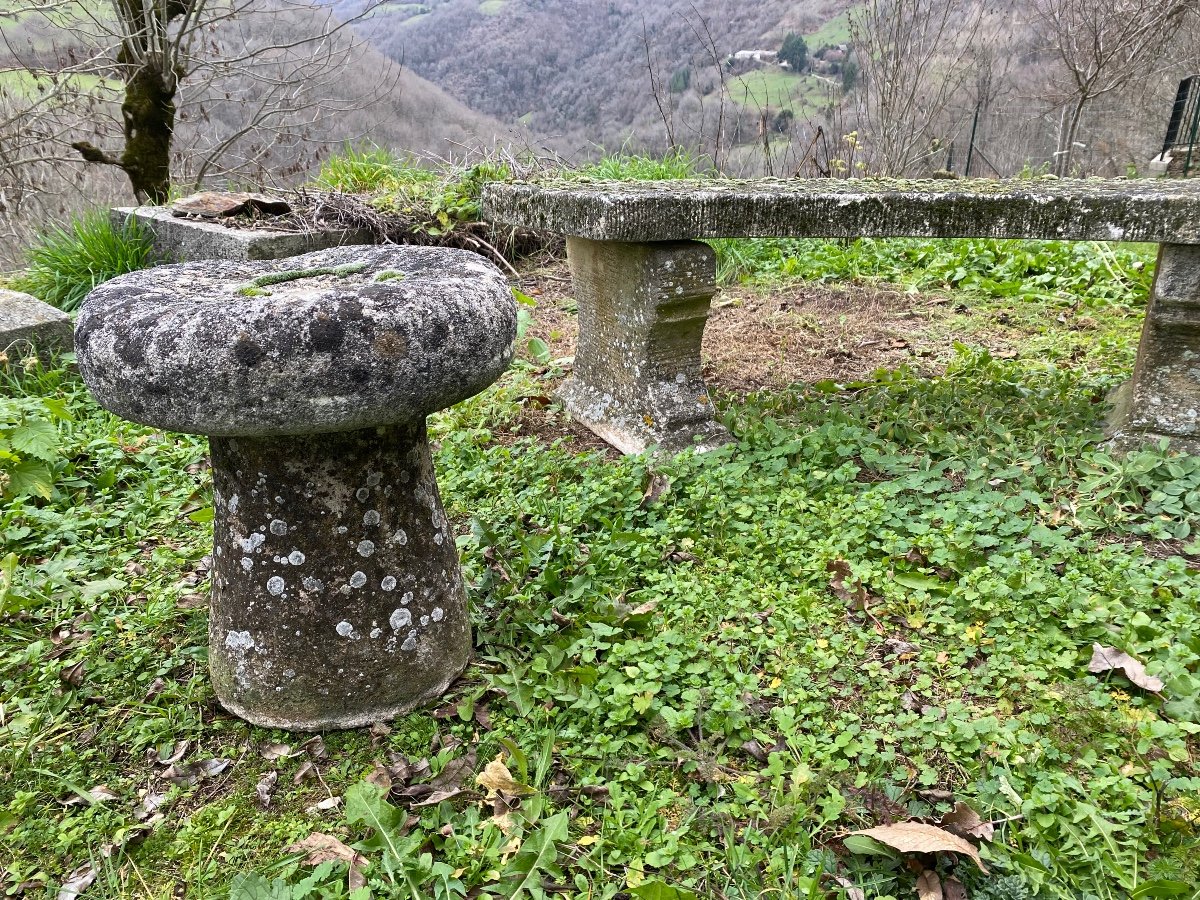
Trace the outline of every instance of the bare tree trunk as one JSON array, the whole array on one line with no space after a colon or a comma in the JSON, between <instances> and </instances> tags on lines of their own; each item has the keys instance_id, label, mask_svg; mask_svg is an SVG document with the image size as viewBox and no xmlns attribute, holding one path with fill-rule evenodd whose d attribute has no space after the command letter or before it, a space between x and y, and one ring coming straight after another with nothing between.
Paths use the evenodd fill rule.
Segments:
<instances>
[{"instance_id":1,"label":"bare tree trunk","mask_svg":"<svg viewBox=\"0 0 1200 900\"><path fill-rule=\"evenodd\" d=\"M1069 175L1080 121L1088 99L1087 95L1081 95L1073 106L1064 111L1064 122L1060 132L1053 170L1053 174L1059 177L1065 177Z\"/></svg>"},{"instance_id":2,"label":"bare tree trunk","mask_svg":"<svg viewBox=\"0 0 1200 900\"><path fill-rule=\"evenodd\" d=\"M176 91L174 78L151 66L141 66L127 84L122 109L125 145L121 158L121 167L129 177L134 193L141 200L161 205L167 198L171 184L170 157L176 111L174 100Z\"/></svg>"}]
</instances>

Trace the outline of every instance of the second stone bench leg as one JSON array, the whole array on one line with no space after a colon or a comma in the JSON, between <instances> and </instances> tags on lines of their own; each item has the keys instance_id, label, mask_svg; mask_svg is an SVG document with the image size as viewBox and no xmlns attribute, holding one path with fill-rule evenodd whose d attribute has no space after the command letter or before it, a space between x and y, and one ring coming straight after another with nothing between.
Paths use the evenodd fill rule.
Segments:
<instances>
[{"instance_id":1,"label":"second stone bench leg","mask_svg":"<svg viewBox=\"0 0 1200 900\"><path fill-rule=\"evenodd\" d=\"M635 454L655 445L668 453L690 448L709 449L731 440L728 431L714 420L711 402L701 372L700 344L716 284L715 254L708 245L693 241L646 243L607 242L568 238L568 252L579 311L579 335L573 373L558 393L572 416L622 452Z\"/></svg>"},{"instance_id":2,"label":"second stone bench leg","mask_svg":"<svg viewBox=\"0 0 1200 900\"><path fill-rule=\"evenodd\" d=\"M1165 437L1169 439L1171 449L1195 454L1200 452L1200 246L1163 244L1160 249L1157 270L1132 378L1116 392L1114 407L1109 419L1109 439L1115 450L1127 450L1150 445Z\"/></svg>"}]
</instances>

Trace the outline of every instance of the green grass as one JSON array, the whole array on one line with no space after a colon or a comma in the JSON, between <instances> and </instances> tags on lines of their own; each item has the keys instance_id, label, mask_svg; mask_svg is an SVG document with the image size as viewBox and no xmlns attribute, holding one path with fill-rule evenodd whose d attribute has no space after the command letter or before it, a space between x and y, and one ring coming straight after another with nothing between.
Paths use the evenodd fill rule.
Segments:
<instances>
[{"instance_id":1,"label":"green grass","mask_svg":"<svg viewBox=\"0 0 1200 900\"><path fill-rule=\"evenodd\" d=\"M19 98L32 98L51 91L58 80L45 75L36 75L24 69L0 69L0 96L6 95ZM85 74L67 76L66 81L69 90L100 95L107 95L110 99L118 95L121 89L120 82L95 75Z\"/></svg>"},{"instance_id":2,"label":"green grass","mask_svg":"<svg viewBox=\"0 0 1200 900\"><path fill-rule=\"evenodd\" d=\"M837 46L843 44L847 44L851 41L850 18L854 11L852 7L824 23L817 31L811 34L805 35L805 40L810 52L818 50L824 46Z\"/></svg>"},{"instance_id":3,"label":"green grass","mask_svg":"<svg viewBox=\"0 0 1200 900\"><path fill-rule=\"evenodd\" d=\"M790 110L801 120L811 117L828 104L829 83L814 75L797 75L773 68L769 69L757 69L732 79L729 84L730 99L741 105L752 109Z\"/></svg>"},{"instance_id":4,"label":"green grass","mask_svg":"<svg viewBox=\"0 0 1200 900\"><path fill-rule=\"evenodd\" d=\"M706 160L697 157L684 150L679 150L659 156L642 155L625 152L606 154L597 161L563 173L565 177L579 177L618 181L675 180L703 177L710 174L710 167Z\"/></svg>"},{"instance_id":5,"label":"green grass","mask_svg":"<svg viewBox=\"0 0 1200 900\"><path fill-rule=\"evenodd\" d=\"M717 405L737 444L700 457L610 459L512 435L517 421L550 390L542 365L520 364L490 390L432 419L439 483L456 530L475 622L478 660L436 715L418 710L375 738L364 730L327 734L319 779L294 780L307 756L266 761L257 747L303 739L251 727L218 710L205 674L205 554L209 552L211 491L203 440L130 425L97 408L71 370L8 367L0 400L1 437L31 428L48 489L6 495L0 527L0 886L52 898L64 877L92 861L99 876L86 899L180 896L252 898L349 898L345 863L306 867L283 848L318 831L362 852L374 897L508 896L528 876L534 898L847 897L846 883L873 900L914 896L915 871L846 833L900 817L938 817L958 799L1001 824L983 850L991 876L947 855L923 861L966 882L973 900L1066 900L1185 895L1199 879L1200 581L1197 577L1200 459L1149 451L1114 460L1097 445L1105 391L1128 372L1145 290L1131 262L1046 244L1042 269L1082 280L1078 300L1104 321L1111 366L1077 364L1078 334L1059 320L1070 284L1000 295L959 292L964 342L1003 302L1041 341L1010 361L964 346L946 373L930 377L902 367L849 386L824 382ZM401 812L362 779L390 753L429 758L435 773L470 746L535 789L500 828L492 804L468 795ZM901 282L941 270L904 241L865 246L807 244L797 264L831 274L854 264ZM1161 698L1086 669L1093 641L1128 650L1167 682ZM158 761L186 739L185 759L231 759L221 776L172 787ZM267 771L280 773L269 810L255 804L255 786ZM942 252L973 260L975 243L946 242ZM136 813L148 795L160 804L143 830ZM337 810L314 808L331 795L345 799ZM667 490L646 498L652 476Z\"/></svg>"},{"instance_id":6,"label":"green grass","mask_svg":"<svg viewBox=\"0 0 1200 900\"><path fill-rule=\"evenodd\" d=\"M105 209L78 217L66 227L52 226L28 249L26 258L27 268L10 279L11 286L66 311L75 311L95 285L122 274L144 268L153 263L151 236L133 220L120 227L113 226Z\"/></svg>"}]
</instances>

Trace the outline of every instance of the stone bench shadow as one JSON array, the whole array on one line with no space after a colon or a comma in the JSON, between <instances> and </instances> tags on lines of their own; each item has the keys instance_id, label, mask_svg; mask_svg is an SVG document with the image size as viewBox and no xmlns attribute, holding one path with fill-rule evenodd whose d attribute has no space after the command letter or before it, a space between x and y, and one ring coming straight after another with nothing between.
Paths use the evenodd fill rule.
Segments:
<instances>
[{"instance_id":1,"label":"stone bench shadow","mask_svg":"<svg viewBox=\"0 0 1200 900\"><path fill-rule=\"evenodd\" d=\"M700 345L716 282L716 255L701 239L740 237L870 237L995 238L1159 243L1158 268L1132 379L1116 396L1107 432L1111 445L1119 451L1168 438L1172 449L1200 453L1200 181L1048 178L1005 181L974 180L922 181L856 179L638 182L568 181L496 183L484 187L484 215L496 221L565 235L579 313L579 336L573 372L559 393L571 415L621 451L709 449L731 439L716 419L701 372Z\"/></svg>"}]
</instances>

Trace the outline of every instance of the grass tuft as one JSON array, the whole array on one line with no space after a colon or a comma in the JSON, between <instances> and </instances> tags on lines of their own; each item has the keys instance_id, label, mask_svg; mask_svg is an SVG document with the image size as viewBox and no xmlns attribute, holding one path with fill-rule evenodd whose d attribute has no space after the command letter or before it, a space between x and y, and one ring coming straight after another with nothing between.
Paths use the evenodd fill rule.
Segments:
<instances>
[{"instance_id":1,"label":"grass tuft","mask_svg":"<svg viewBox=\"0 0 1200 900\"><path fill-rule=\"evenodd\" d=\"M106 212L98 210L77 218L67 227L54 226L40 236L27 252L27 269L10 280L12 289L26 292L69 313L77 310L87 295L95 286L120 275L153 265L151 234L134 220L119 227L113 225Z\"/></svg>"},{"instance_id":2,"label":"grass tuft","mask_svg":"<svg viewBox=\"0 0 1200 900\"><path fill-rule=\"evenodd\" d=\"M605 156L597 162L581 167L577 171L564 173L566 177L580 177L618 181L673 180L689 179L711 175L711 164L703 158L694 155L685 150L677 150L661 156L638 155L622 152Z\"/></svg>"}]
</instances>

